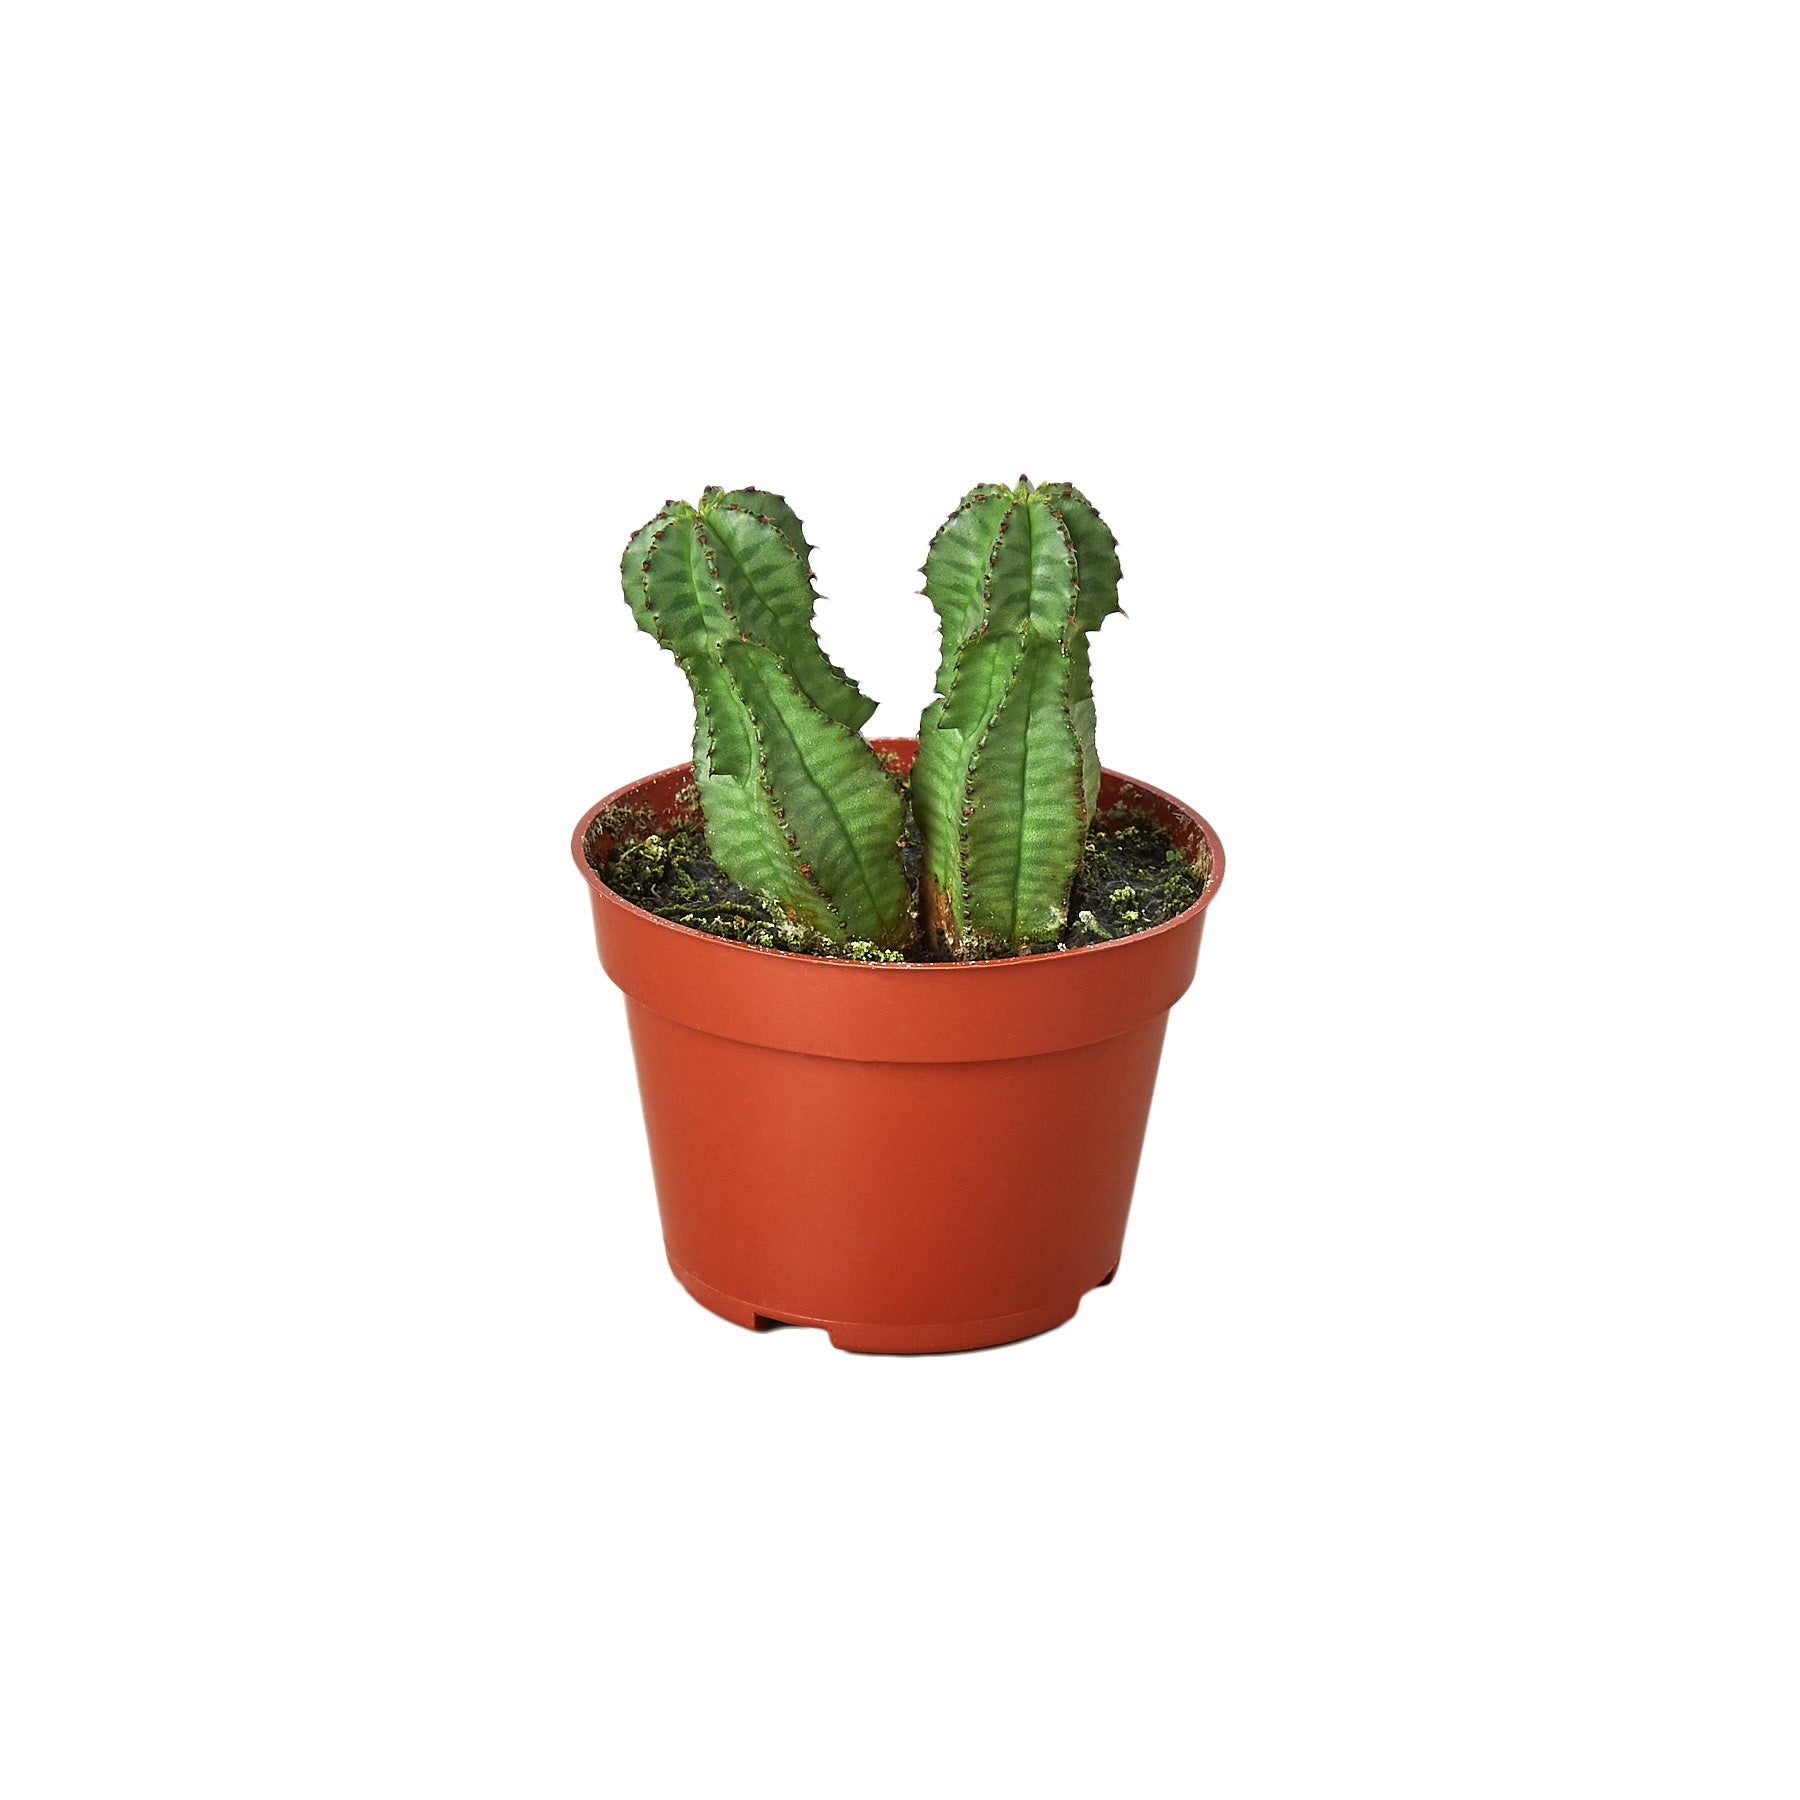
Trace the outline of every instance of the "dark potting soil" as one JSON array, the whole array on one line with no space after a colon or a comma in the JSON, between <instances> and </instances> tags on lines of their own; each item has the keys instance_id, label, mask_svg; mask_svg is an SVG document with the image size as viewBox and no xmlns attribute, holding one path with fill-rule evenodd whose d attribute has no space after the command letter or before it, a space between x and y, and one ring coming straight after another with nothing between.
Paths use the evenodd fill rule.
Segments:
<instances>
[{"instance_id":1,"label":"dark potting soil","mask_svg":"<svg viewBox=\"0 0 1800 1800\"><path fill-rule=\"evenodd\" d=\"M937 961L922 943L900 953L862 944L842 947L800 937L775 911L725 875L707 853L692 787L681 798L680 823L658 832L654 813L619 805L605 810L590 827L584 851L588 862L615 893L652 914L715 935L758 946L858 961ZM1170 920L1200 898L1206 879L1161 823L1145 810L1119 805L1095 817L1072 888L1067 925L1056 949L1074 949L1130 935ZM902 859L916 891L919 849L909 803ZM612 852L601 860L597 842L603 833L614 839Z\"/></svg>"}]
</instances>

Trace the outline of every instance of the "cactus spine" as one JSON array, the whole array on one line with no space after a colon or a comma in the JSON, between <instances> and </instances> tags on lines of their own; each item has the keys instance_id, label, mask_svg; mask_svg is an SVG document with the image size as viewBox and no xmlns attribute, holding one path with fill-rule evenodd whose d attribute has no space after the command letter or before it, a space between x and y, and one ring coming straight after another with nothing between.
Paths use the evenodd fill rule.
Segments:
<instances>
[{"instance_id":1,"label":"cactus spine","mask_svg":"<svg viewBox=\"0 0 1800 1800\"><path fill-rule=\"evenodd\" d=\"M936 697L924 714L912 780L913 803L922 839L921 912L930 940L966 957L1050 945L1060 934L1100 781L1087 636L1118 608L1119 565L1113 536L1093 506L1068 483L1032 486L1023 476L1015 489L996 484L973 489L934 537L924 569L927 593L939 615L941 644Z\"/></svg>"},{"instance_id":2,"label":"cactus spine","mask_svg":"<svg viewBox=\"0 0 1800 1800\"><path fill-rule=\"evenodd\" d=\"M798 518L781 497L749 488L727 492L709 486L697 505L672 500L631 538L620 566L625 597L640 627L673 653L690 683L695 703L694 769L709 852L727 875L777 908L797 929L842 945L859 942L897 948L911 935L911 900L899 854L903 817L899 788L859 730L876 706L825 655L815 635L811 551Z\"/></svg>"}]
</instances>

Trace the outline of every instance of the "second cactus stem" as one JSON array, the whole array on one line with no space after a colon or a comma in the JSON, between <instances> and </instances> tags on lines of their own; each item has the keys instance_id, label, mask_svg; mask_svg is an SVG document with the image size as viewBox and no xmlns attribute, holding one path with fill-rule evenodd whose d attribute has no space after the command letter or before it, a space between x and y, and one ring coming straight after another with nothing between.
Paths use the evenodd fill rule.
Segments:
<instances>
[{"instance_id":1,"label":"second cactus stem","mask_svg":"<svg viewBox=\"0 0 1800 1800\"><path fill-rule=\"evenodd\" d=\"M924 714L912 780L913 805L922 841L921 915L929 940L965 958L1050 946L1064 929L1071 886L1097 799L1100 774L1087 638L1118 605L1119 567L1115 539L1095 508L1069 483L1031 485L1023 476L1016 488L993 484L972 489L934 538L925 564L926 592L938 614L941 644L936 697Z\"/></svg>"}]
</instances>

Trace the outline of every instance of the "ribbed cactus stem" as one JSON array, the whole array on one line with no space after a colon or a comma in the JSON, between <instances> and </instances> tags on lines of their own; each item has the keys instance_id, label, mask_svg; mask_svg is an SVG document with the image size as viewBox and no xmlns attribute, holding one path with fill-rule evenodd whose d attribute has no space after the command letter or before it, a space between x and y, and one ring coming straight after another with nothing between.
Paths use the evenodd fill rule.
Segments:
<instances>
[{"instance_id":1,"label":"ribbed cactus stem","mask_svg":"<svg viewBox=\"0 0 1800 1800\"><path fill-rule=\"evenodd\" d=\"M622 559L622 585L638 624L676 657L691 686L695 704L694 769L709 852L726 874L779 909L796 927L841 945L859 941L898 948L911 933L911 901L898 852L904 818L898 786L860 731L875 706L825 655L815 635L811 553L798 518L781 497L752 489L706 489L697 505L673 500L633 536Z\"/></svg>"},{"instance_id":2,"label":"ribbed cactus stem","mask_svg":"<svg viewBox=\"0 0 1800 1800\"><path fill-rule=\"evenodd\" d=\"M1017 487L990 485L972 489L934 538L925 564L926 592L939 614L941 649L936 698L924 714L911 789L922 840L921 911L930 939L968 957L1052 944L1061 931L1100 781L1087 638L1117 606L1119 567L1113 535L1090 503L1068 483L1034 486L1022 477Z\"/></svg>"}]
</instances>

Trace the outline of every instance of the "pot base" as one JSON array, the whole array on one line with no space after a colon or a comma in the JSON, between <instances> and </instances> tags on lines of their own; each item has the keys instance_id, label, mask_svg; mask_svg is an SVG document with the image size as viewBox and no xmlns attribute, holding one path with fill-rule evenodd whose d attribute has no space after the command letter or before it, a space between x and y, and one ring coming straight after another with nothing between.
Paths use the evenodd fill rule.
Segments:
<instances>
[{"instance_id":1,"label":"pot base","mask_svg":"<svg viewBox=\"0 0 1800 1800\"><path fill-rule=\"evenodd\" d=\"M981 1349L1025 1339L1056 1328L1075 1316L1085 1292L1039 1307L997 1318L914 1324L863 1323L760 1311L747 1302L721 1291L688 1272L671 1258L669 1267L694 1300L717 1315L747 1329L760 1330L776 1324L825 1329L834 1348L853 1352L879 1354L933 1354ZM1106 1287L1116 1274L1116 1265L1091 1287Z\"/></svg>"}]
</instances>

